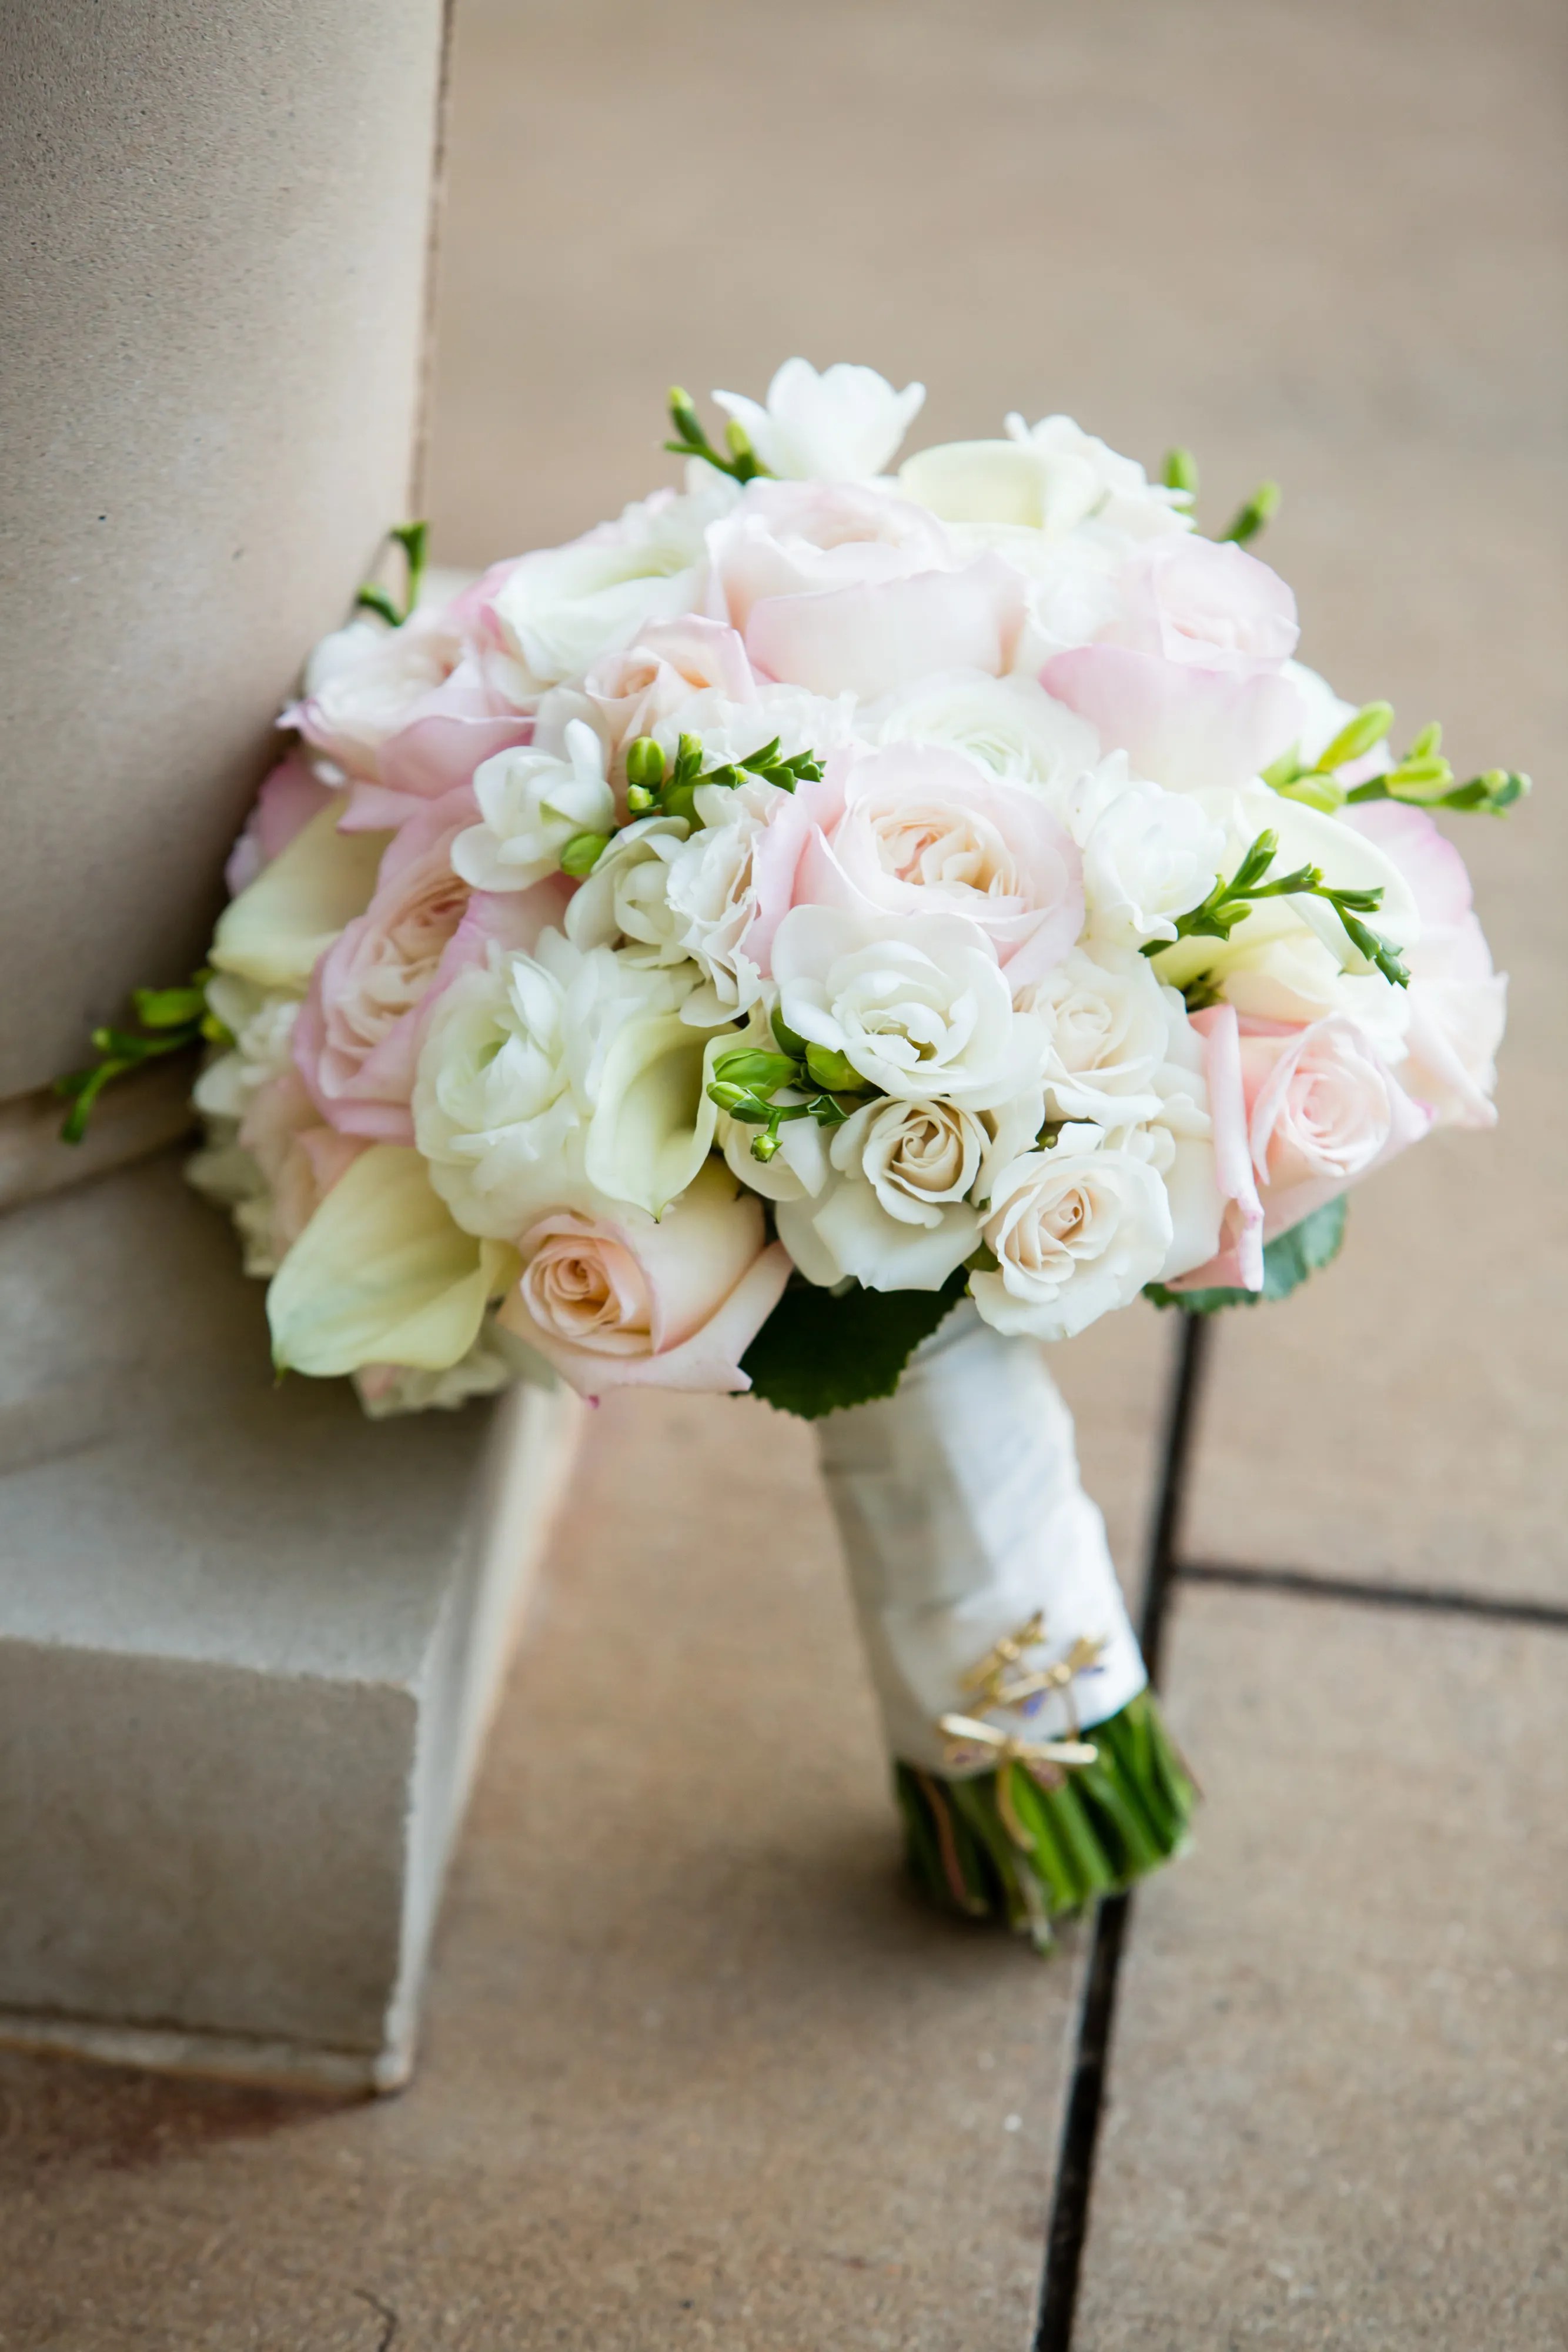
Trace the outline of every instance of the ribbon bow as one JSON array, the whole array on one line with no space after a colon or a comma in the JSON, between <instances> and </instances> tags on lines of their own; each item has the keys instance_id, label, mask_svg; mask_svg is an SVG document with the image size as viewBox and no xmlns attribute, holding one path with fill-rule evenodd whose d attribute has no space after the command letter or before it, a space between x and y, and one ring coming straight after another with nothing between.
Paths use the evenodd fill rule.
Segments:
<instances>
[{"instance_id":1,"label":"ribbon bow","mask_svg":"<svg viewBox=\"0 0 1568 2352\"><path fill-rule=\"evenodd\" d=\"M959 1681L967 1702L977 1708L1018 1707L1057 1689L1066 1696L1072 1737L1055 1740L1031 1739L965 1713L942 1714L936 1727L945 1738L946 1762L958 1770L988 1766L994 1769L998 1811L1014 1843L1024 1852L1032 1852L1036 1841L1018 1813L1011 1787L1012 1768L1021 1768L1045 1790L1061 1788L1069 1770L1095 1764L1099 1751L1081 1738L1071 1687L1079 1675L1094 1667L1106 1644L1103 1638L1077 1637L1063 1656L1042 1669L1025 1665L1026 1654L1045 1640L1045 1612L1038 1610L1022 1626L999 1640Z\"/></svg>"}]
</instances>

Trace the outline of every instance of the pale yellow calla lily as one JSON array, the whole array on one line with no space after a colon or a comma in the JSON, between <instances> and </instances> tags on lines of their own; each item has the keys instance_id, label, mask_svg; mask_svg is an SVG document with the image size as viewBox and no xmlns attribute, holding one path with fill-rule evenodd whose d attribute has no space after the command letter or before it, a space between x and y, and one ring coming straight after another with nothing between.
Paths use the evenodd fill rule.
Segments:
<instances>
[{"instance_id":1,"label":"pale yellow calla lily","mask_svg":"<svg viewBox=\"0 0 1568 2352\"><path fill-rule=\"evenodd\" d=\"M389 836L385 833L343 834L336 830L341 809L337 804L320 812L225 909L217 926L209 961L217 969L242 976L267 988L304 991L318 960L350 920L365 910L374 890L377 870Z\"/></svg>"},{"instance_id":2,"label":"pale yellow calla lily","mask_svg":"<svg viewBox=\"0 0 1568 2352\"><path fill-rule=\"evenodd\" d=\"M714 1144L717 1113L706 1090L716 1055L743 1042L731 1025L714 1033L695 1029L674 1014L656 1014L628 1021L616 1035L607 1054L586 1144L585 1168L590 1182L609 1197L635 1204L657 1218L688 1187L703 1166Z\"/></svg>"},{"instance_id":3,"label":"pale yellow calla lily","mask_svg":"<svg viewBox=\"0 0 1568 2352\"><path fill-rule=\"evenodd\" d=\"M433 1189L420 1153L407 1147L376 1144L360 1155L333 1187L284 1258L268 1289L267 1310L277 1366L319 1376L342 1375L370 1364L388 1363L429 1370L445 1370L465 1356L478 1333L486 1304L517 1277L520 1263L509 1246L464 1234Z\"/></svg>"}]
</instances>

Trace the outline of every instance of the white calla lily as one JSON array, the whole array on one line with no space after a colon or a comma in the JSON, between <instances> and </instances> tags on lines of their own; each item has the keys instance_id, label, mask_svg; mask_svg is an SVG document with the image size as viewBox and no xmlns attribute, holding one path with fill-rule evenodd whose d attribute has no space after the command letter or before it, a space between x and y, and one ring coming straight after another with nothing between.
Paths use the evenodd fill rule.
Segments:
<instances>
[{"instance_id":1,"label":"white calla lily","mask_svg":"<svg viewBox=\"0 0 1568 2352\"><path fill-rule=\"evenodd\" d=\"M672 1013L630 1019L618 1030L605 1055L587 1136L584 1164L589 1181L609 1198L634 1204L657 1218L695 1180L714 1147L717 1112L706 1091L716 1057L737 1042L731 1025L706 1034Z\"/></svg>"},{"instance_id":2,"label":"white calla lily","mask_svg":"<svg viewBox=\"0 0 1568 2352\"><path fill-rule=\"evenodd\" d=\"M459 1228L434 1189L420 1152L408 1147L377 1144L361 1153L329 1192L284 1258L269 1287L267 1305L277 1367L319 1376L345 1375L371 1364L393 1364L425 1370L444 1370L465 1356L479 1333L486 1304L515 1280L519 1262L509 1246L475 1238Z\"/></svg>"},{"instance_id":3,"label":"white calla lily","mask_svg":"<svg viewBox=\"0 0 1568 2352\"><path fill-rule=\"evenodd\" d=\"M209 959L215 969L253 982L265 988L303 992L317 961L350 920L365 911L373 894L380 863L389 836L383 833L340 833L337 827L341 810L335 804L319 812L222 914Z\"/></svg>"}]
</instances>

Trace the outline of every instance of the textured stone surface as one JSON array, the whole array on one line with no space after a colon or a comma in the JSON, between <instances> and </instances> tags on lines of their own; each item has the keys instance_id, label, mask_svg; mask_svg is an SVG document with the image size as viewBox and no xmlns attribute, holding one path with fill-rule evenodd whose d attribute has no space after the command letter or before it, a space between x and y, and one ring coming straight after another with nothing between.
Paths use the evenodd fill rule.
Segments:
<instances>
[{"instance_id":1,"label":"textured stone surface","mask_svg":"<svg viewBox=\"0 0 1568 2352\"><path fill-rule=\"evenodd\" d=\"M1076 1944L1050 1967L1008 1938L929 1917L902 1890L894 1821L810 1432L746 1402L622 1394L599 1412L477 1797L442 1929L424 2067L397 2102L338 2111L0 2060L0 2344L107 2352L129 2340L229 2347L376 2345L379 2309L420 2352L528 2352L546 2343L600 2352L672 2344L1017 2352L1030 2326L1064 2047L1076 1987Z\"/></svg>"},{"instance_id":2,"label":"textured stone surface","mask_svg":"<svg viewBox=\"0 0 1568 2352\"><path fill-rule=\"evenodd\" d=\"M504 1659L514 1603L538 1549L576 1403L538 1392L409 1424L367 1423L345 1383L273 1382L260 1286L244 1278L227 1222L193 1196L169 1157L42 1202L0 1221L0 1319L8 1337L0 1411L0 2031L90 2039L128 2027L224 2038L220 2062L272 2069L403 2064L444 1857Z\"/></svg>"},{"instance_id":3,"label":"textured stone surface","mask_svg":"<svg viewBox=\"0 0 1568 2352\"><path fill-rule=\"evenodd\" d=\"M1568 1636L1248 1595L1190 1591L1180 1601L1171 1666L1176 1725L1200 1759L1209 1796L1195 1855L1139 1894L1122 1994L1076 2344L1080 2352L1236 2352L1253 2344L1337 2352L1555 2352L1568 2337L1568 2261L1562 2198L1568 2157L1568 1774L1559 1732Z\"/></svg>"},{"instance_id":4,"label":"textured stone surface","mask_svg":"<svg viewBox=\"0 0 1568 2352\"><path fill-rule=\"evenodd\" d=\"M57 0L47 8L10 7L0 25L0 214L5 364L0 404L0 577L9 617L0 670L7 782L7 854L0 872L0 1098L40 1084L80 1060L91 1024L121 1016L131 985L182 977L209 938L223 859L269 754L272 723L311 642L333 625L410 496L441 42L440 0L387 0L371 39L355 0Z\"/></svg>"}]
</instances>

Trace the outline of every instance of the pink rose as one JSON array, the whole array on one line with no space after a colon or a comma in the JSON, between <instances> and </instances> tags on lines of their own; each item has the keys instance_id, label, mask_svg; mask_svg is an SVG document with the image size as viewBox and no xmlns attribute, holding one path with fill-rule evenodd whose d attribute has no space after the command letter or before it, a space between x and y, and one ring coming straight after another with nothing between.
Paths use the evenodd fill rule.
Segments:
<instances>
[{"instance_id":1,"label":"pink rose","mask_svg":"<svg viewBox=\"0 0 1568 2352\"><path fill-rule=\"evenodd\" d=\"M1116 614L1096 644L1055 656L1040 673L1046 689L1095 726L1106 748L1125 750L1135 771L1178 791L1239 785L1255 774L1301 736L1307 707L1295 683L1281 675L1299 635L1293 595L1278 575L1239 549L1185 536L1158 541L1135 554L1118 577Z\"/></svg>"},{"instance_id":2,"label":"pink rose","mask_svg":"<svg viewBox=\"0 0 1568 2352\"><path fill-rule=\"evenodd\" d=\"M567 892L561 884L500 897L471 891L451 868L451 843L475 815L471 793L462 789L406 823L384 853L371 905L342 931L317 964L293 1033L295 1061L320 1116L340 1132L402 1144L413 1142L410 1100L425 1019L434 1001L458 972L482 959L491 940L528 950L545 923L559 920Z\"/></svg>"},{"instance_id":3,"label":"pink rose","mask_svg":"<svg viewBox=\"0 0 1568 2352\"><path fill-rule=\"evenodd\" d=\"M585 676L582 688L603 719L612 751L622 751L630 741L651 732L699 692L713 688L732 703L756 700L757 683L741 638L733 629L695 614L646 627L630 650L603 656Z\"/></svg>"},{"instance_id":4,"label":"pink rose","mask_svg":"<svg viewBox=\"0 0 1568 2352\"><path fill-rule=\"evenodd\" d=\"M336 768L351 788L346 830L393 829L422 806L469 781L477 766L493 753L529 740L532 723L523 682L505 652L492 613L493 598L514 567L499 565L445 606L423 608L395 631L370 620L356 621L319 646L308 669L305 697L284 713L284 724L297 726L308 743Z\"/></svg>"},{"instance_id":5,"label":"pink rose","mask_svg":"<svg viewBox=\"0 0 1568 2352\"><path fill-rule=\"evenodd\" d=\"M499 1321L538 1350L581 1393L592 1397L615 1385L645 1385L732 1392L750 1388L738 1361L780 1297L791 1267L780 1244L768 1244L761 1202L712 1160L659 1222L630 1206L594 1198L588 1207L564 1206L535 1221L516 1244L524 1262L521 1277L500 1308Z\"/></svg>"},{"instance_id":6,"label":"pink rose","mask_svg":"<svg viewBox=\"0 0 1568 2352\"><path fill-rule=\"evenodd\" d=\"M889 494L844 485L758 481L750 484L729 515L708 529L708 613L739 631L751 662L764 676L830 697L847 690L869 699L916 682L936 671L964 667L998 676L1009 668L1023 616L1022 582L1011 569L991 554L967 561L932 515Z\"/></svg>"},{"instance_id":7,"label":"pink rose","mask_svg":"<svg viewBox=\"0 0 1568 2352\"><path fill-rule=\"evenodd\" d=\"M1407 993L1406 1062L1401 1066L1401 1083L1431 1111L1436 1124L1483 1129L1494 1125L1495 1055L1504 1031L1507 978L1495 972L1482 929L1473 911L1469 877L1462 857L1427 813L1390 801L1366 803L1345 812L1345 820L1384 849L1403 872L1415 896L1423 926L1417 941L1403 952L1411 975Z\"/></svg>"},{"instance_id":8,"label":"pink rose","mask_svg":"<svg viewBox=\"0 0 1568 2352\"><path fill-rule=\"evenodd\" d=\"M269 1245L271 1256L280 1261L339 1178L367 1146L366 1141L340 1133L323 1121L298 1070L288 1068L261 1085L251 1097L239 1127L238 1140L257 1162L269 1188L270 1223Z\"/></svg>"},{"instance_id":9,"label":"pink rose","mask_svg":"<svg viewBox=\"0 0 1568 2352\"><path fill-rule=\"evenodd\" d=\"M945 913L966 916L988 936L1015 991L1060 962L1077 939L1084 917L1081 861L1075 845L1032 789L991 775L957 752L901 742L874 752L834 754L821 785L798 795L819 818L796 870L793 902L872 908L912 915Z\"/></svg>"},{"instance_id":10,"label":"pink rose","mask_svg":"<svg viewBox=\"0 0 1568 2352\"><path fill-rule=\"evenodd\" d=\"M225 883L231 898L238 896L275 859L333 797L332 788L319 780L303 756L296 750L273 768L262 784L256 803L225 866Z\"/></svg>"}]
</instances>

